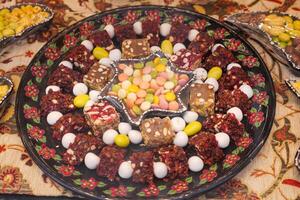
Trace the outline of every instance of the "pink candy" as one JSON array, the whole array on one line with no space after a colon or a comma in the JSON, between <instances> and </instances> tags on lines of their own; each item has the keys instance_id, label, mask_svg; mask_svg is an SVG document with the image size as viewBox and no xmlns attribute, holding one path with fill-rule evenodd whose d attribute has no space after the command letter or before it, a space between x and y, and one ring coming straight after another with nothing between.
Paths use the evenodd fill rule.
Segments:
<instances>
[{"instance_id":1,"label":"pink candy","mask_svg":"<svg viewBox=\"0 0 300 200\"><path fill-rule=\"evenodd\" d=\"M168 75L167 72L161 72L160 71L159 76L165 78L163 79L168 79Z\"/></svg>"},{"instance_id":2,"label":"pink candy","mask_svg":"<svg viewBox=\"0 0 300 200\"><path fill-rule=\"evenodd\" d=\"M134 78L133 79L133 84L138 85L142 82L142 79L140 77L136 77Z\"/></svg>"},{"instance_id":3,"label":"pink candy","mask_svg":"<svg viewBox=\"0 0 300 200\"><path fill-rule=\"evenodd\" d=\"M148 93L144 90L139 90L137 93L137 97L142 98L146 96L147 94Z\"/></svg>"},{"instance_id":4,"label":"pink candy","mask_svg":"<svg viewBox=\"0 0 300 200\"><path fill-rule=\"evenodd\" d=\"M119 69L123 70L128 66L125 64L119 64L118 67Z\"/></svg>"},{"instance_id":5,"label":"pink candy","mask_svg":"<svg viewBox=\"0 0 300 200\"><path fill-rule=\"evenodd\" d=\"M162 77L158 76L156 79L156 81L159 86L163 86L166 81L166 79Z\"/></svg>"},{"instance_id":6,"label":"pink candy","mask_svg":"<svg viewBox=\"0 0 300 200\"><path fill-rule=\"evenodd\" d=\"M126 73L122 73L118 75L118 78L120 82L122 82L128 79L128 75L124 74Z\"/></svg>"},{"instance_id":7,"label":"pink candy","mask_svg":"<svg viewBox=\"0 0 300 200\"><path fill-rule=\"evenodd\" d=\"M143 72L144 74L148 74L151 73L152 69L152 67L151 66L147 66L143 68Z\"/></svg>"},{"instance_id":8,"label":"pink candy","mask_svg":"<svg viewBox=\"0 0 300 200\"><path fill-rule=\"evenodd\" d=\"M149 82L141 82L139 85L141 89L148 89L150 86Z\"/></svg>"},{"instance_id":9,"label":"pink candy","mask_svg":"<svg viewBox=\"0 0 300 200\"><path fill-rule=\"evenodd\" d=\"M169 110L178 110L179 108L179 104L175 101L171 101L168 106Z\"/></svg>"},{"instance_id":10,"label":"pink candy","mask_svg":"<svg viewBox=\"0 0 300 200\"><path fill-rule=\"evenodd\" d=\"M163 95L160 95L159 98L160 102L159 100L159 107L162 109L168 109L169 106L167 101L166 100Z\"/></svg>"}]
</instances>

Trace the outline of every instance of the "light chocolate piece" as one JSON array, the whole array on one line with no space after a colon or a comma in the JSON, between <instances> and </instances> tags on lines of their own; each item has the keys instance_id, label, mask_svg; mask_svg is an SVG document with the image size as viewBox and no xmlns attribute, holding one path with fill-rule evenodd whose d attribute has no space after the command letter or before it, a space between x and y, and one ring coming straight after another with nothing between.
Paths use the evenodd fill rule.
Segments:
<instances>
[{"instance_id":1,"label":"light chocolate piece","mask_svg":"<svg viewBox=\"0 0 300 200\"><path fill-rule=\"evenodd\" d=\"M213 86L209 84L197 83L192 83L190 89L190 106L191 110L196 112L201 116L207 117L209 115L214 114L215 100L215 94L213 88Z\"/></svg>"},{"instance_id":2,"label":"light chocolate piece","mask_svg":"<svg viewBox=\"0 0 300 200\"><path fill-rule=\"evenodd\" d=\"M145 145L148 146L152 147L156 147L173 143L173 139L175 135L173 131L171 126L171 122L170 118L167 117L162 119L158 117L154 117L154 118L145 119L140 126L141 132L143 139Z\"/></svg>"},{"instance_id":3,"label":"light chocolate piece","mask_svg":"<svg viewBox=\"0 0 300 200\"><path fill-rule=\"evenodd\" d=\"M127 39L122 42L122 47L123 57L126 58L136 58L145 57L149 55L150 53L150 47L149 43L147 39Z\"/></svg>"},{"instance_id":4,"label":"light chocolate piece","mask_svg":"<svg viewBox=\"0 0 300 200\"><path fill-rule=\"evenodd\" d=\"M113 75L112 69L110 67L102 65L98 63L95 63L90 69L86 75L84 75L83 80L84 83L89 86L89 88L100 91L104 88L111 79Z\"/></svg>"}]
</instances>

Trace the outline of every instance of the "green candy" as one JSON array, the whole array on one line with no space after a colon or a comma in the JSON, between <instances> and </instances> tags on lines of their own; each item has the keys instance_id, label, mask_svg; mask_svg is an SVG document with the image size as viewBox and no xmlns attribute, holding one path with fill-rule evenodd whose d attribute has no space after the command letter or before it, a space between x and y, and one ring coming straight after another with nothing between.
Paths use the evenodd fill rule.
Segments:
<instances>
[{"instance_id":1,"label":"green candy","mask_svg":"<svg viewBox=\"0 0 300 200\"><path fill-rule=\"evenodd\" d=\"M168 61L168 59L166 58L161 58L160 61L162 64L167 65Z\"/></svg>"},{"instance_id":2,"label":"green candy","mask_svg":"<svg viewBox=\"0 0 300 200\"><path fill-rule=\"evenodd\" d=\"M152 94L147 94L145 98L145 100L151 103L152 103L154 99L154 95Z\"/></svg>"},{"instance_id":3,"label":"green candy","mask_svg":"<svg viewBox=\"0 0 300 200\"><path fill-rule=\"evenodd\" d=\"M152 71L150 74L153 79L157 77L158 73L157 71Z\"/></svg>"},{"instance_id":4,"label":"green candy","mask_svg":"<svg viewBox=\"0 0 300 200\"><path fill-rule=\"evenodd\" d=\"M135 104L132 108L133 112L137 115L141 115L142 113L141 109L137 106Z\"/></svg>"},{"instance_id":5,"label":"green candy","mask_svg":"<svg viewBox=\"0 0 300 200\"><path fill-rule=\"evenodd\" d=\"M154 65L153 61L149 61L147 62L146 62L145 66L155 67L154 66Z\"/></svg>"},{"instance_id":6,"label":"green candy","mask_svg":"<svg viewBox=\"0 0 300 200\"><path fill-rule=\"evenodd\" d=\"M134 68L137 69L142 69L144 66L144 64L142 63L134 63Z\"/></svg>"},{"instance_id":7,"label":"green candy","mask_svg":"<svg viewBox=\"0 0 300 200\"><path fill-rule=\"evenodd\" d=\"M121 89L121 86L117 84L116 84L112 86L112 91L116 93L120 90L118 89Z\"/></svg>"}]
</instances>

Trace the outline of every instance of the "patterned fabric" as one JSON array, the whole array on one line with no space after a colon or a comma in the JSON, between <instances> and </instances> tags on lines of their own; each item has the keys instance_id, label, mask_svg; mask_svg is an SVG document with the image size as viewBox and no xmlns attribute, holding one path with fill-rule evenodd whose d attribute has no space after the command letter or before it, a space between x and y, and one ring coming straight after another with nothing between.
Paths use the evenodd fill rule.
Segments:
<instances>
[{"instance_id":1,"label":"patterned fabric","mask_svg":"<svg viewBox=\"0 0 300 200\"><path fill-rule=\"evenodd\" d=\"M199 198L200 199L300 199L300 174L294 166L294 157L297 149L300 145L300 100L284 85L284 79L294 77L287 68L271 58L259 44L252 42L270 69L276 89L277 103L275 121L269 137L265 145L253 161L235 177L231 181ZM48 28L0 51L0 74L10 77L14 83L16 92L22 74L34 55L50 37L79 20L95 13L114 8L128 5L153 4L176 6L207 14L220 19L225 15L240 11L251 11L275 9L281 11L300 16L300 0L247 0L243 1L223 0L166 0L162 1L152 0L133 1L129 0L118 1L108 0L96 0L92 1L84 0L47 0L43 1L33 0L2 0L1 7L23 2L36 2L45 3L55 11L53 24ZM63 195L72 196L71 192L67 191L44 175L31 159L25 150L17 131L14 113L14 97L10 105L0 119L0 193L11 193L28 194L44 196L56 196ZM262 103L266 100L267 94L259 93L254 95L254 100ZM215 175L208 171L202 174L207 180ZM252 115L253 123L259 122L261 117L257 115ZM184 188L180 181L174 188ZM256 84L260 84L260 77L252 77L256 80ZM235 157L227 157L228 162L233 162ZM122 192L122 188L115 188L116 193ZM245 146L249 141L241 141ZM156 189L151 187L146 190L151 191Z\"/></svg>"}]
</instances>

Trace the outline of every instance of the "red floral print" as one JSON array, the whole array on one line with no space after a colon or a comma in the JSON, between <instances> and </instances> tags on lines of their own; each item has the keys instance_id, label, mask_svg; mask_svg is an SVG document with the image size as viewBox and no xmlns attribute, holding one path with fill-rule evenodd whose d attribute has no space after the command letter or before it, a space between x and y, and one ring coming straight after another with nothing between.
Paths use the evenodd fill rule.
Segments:
<instances>
[{"instance_id":1,"label":"red floral print","mask_svg":"<svg viewBox=\"0 0 300 200\"><path fill-rule=\"evenodd\" d=\"M81 186L82 188L86 188L90 190L94 190L98 183L97 182L92 176L89 180L81 180Z\"/></svg>"},{"instance_id":2,"label":"red floral print","mask_svg":"<svg viewBox=\"0 0 300 200\"><path fill-rule=\"evenodd\" d=\"M71 176L73 173L75 168L74 167L74 166L67 165L63 165L59 167L58 172L64 176L67 177L67 176Z\"/></svg>"},{"instance_id":3,"label":"red floral print","mask_svg":"<svg viewBox=\"0 0 300 200\"><path fill-rule=\"evenodd\" d=\"M205 28L207 24L207 21L204 19L201 19L197 20L193 23L192 27L195 29L203 31Z\"/></svg>"},{"instance_id":4,"label":"red floral print","mask_svg":"<svg viewBox=\"0 0 300 200\"><path fill-rule=\"evenodd\" d=\"M234 165L239 159L240 161L240 157L237 155L231 154L227 154L224 160L224 163L228 164L230 166Z\"/></svg>"},{"instance_id":5,"label":"red floral print","mask_svg":"<svg viewBox=\"0 0 300 200\"><path fill-rule=\"evenodd\" d=\"M25 57L27 57L31 58L34 53L35 52L33 52L29 50L25 52Z\"/></svg>"},{"instance_id":6,"label":"red floral print","mask_svg":"<svg viewBox=\"0 0 300 200\"><path fill-rule=\"evenodd\" d=\"M158 10L149 10L145 12L148 20L153 21L160 21L160 17L159 12Z\"/></svg>"},{"instance_id":7,"label":"red floral print","mask_svg":"<svg viewBox=\"0 0 300 200\"><path fill-rule=\"evenodd\" d=\"M75 46L77 42L77 38L68 34L65 35L64 45L68 48Z\"/></svg>"},{"instance_id":8,"label":"red floral print","mask_svg":"<svg viewBox=\"0 0 300 200\"><path fill-rule=\"evenodd\" d=\"M233 38L232 37L229 41L228 45L227 46L228 49L232 51L237 51L240 45L241 45L241 41L239 40L237 40Z\"/></svg>"},{"instance_id":9,"label":"red floral print","mask_svg":"<svg viewBox=\"0 0 300 200\"><path fill-rule=\"evenodd\" d=\"M243 66L245 66L251 68L255 66L255 65L258 61L256 57L250 56L246 56L242 61Z\"/></svg>"},{"instance_id":10,"label":"red floral print","mask_svg":"<svg viewBox=\"0 0 300 200\"><path fill-rule=\"evenodd\" d=\"M156 186L156 185L152 183L153 184L151 184L146 188L145 188L141 191L144 192L144 193L146 197L157 196L159 195L159 190Z\"/></svg>"},{"instance_id":11,"label":"red floral print","mask_svg":"<svg viewBox=\"0 0 300 200\"><path fill-rule=\"evenodd\" d=\"M247 148L253 141L253 139L249 137L244 137L240 138L237 142L236 145L240 147Z\"/></svg>"},{"instance_id":12,"label":"red floral print","mask_svg":"<svg viewBox=\"0 0 300 200\"><path fill-rule=\"evenodd\" d=\"M87 36L91 34L93 29L94 29L94 26L90 23L86 22L82 24L79 28L80 34L83 36Z\"/></svg>"},{"instance_id":13,"label":"red floral print","mask_svg":"<svg viewBox=\"0 0 300 200\"><path fill-rule=\"evenodd\" d=\"M35 85L26 85L24 89L25 91L25 96L30 97L35 97L39 94L39 90L37 86Z\"/></svg>"},{"instance_id":14,"label":"red floral print","mask_svg":"<svg viewBox=\"0 0 300 200\"><path fill-rule=\"evenodd\" d=\"M116 18L112 15L107 15L103 17L102 20L105 25L112 24L112 25L116 23Z\"/></svg>"},{"instance_id":15,"label":"red floral print","mask_svg":"<svg viewBox=\"0 0 300 200\"><path fill-rule=\"evenodd\" d=\"M5 150L6 152L6 145L0 145L0 153L4 152Z\"/></svg>"},{"instance_id":16,"label":"red floral print","mask_svg":"<svg viewBox=\"0 0 300 200\"><path fill-rule=\"evenodd\" d=\"M201 175L200 174L200 179L202 180L206 180L207 182L211 182L217 175L217 173L216 172L212 170L204 169Z\"/></svg>"},{"instance_id":17,"label":"red floral print","mask_svg":"<svg viewBox=\"0 0 300 200\"><path fill-rule=\"evenodd\" d=\"M28 133L30 136L31 137L35 139L40 139L44 136L45 132L44 130L39 128L40 127L35 126L32 126L29 130L28 128Z\"/></svg>"},{"instance_id":18,"label":"red floral print","mask_svg":"<svg viewBox=\"0 0 300 200\"><path fill-rule=\"evenodd\" d=\"M255 86L260 85L265 82L265 77L260 73L256 73L258 74L253 74L252 78L251 76L251 81L254 85Z\"/></svg>"},{"instance_id":19,"label":"red floral print","mask_svg":"<svg viewBox=\"0 0 300 200\"><path fill-rule=\"evenodd\" d=\"M24 109L24 117L27 119L32 119L39 118L40 116L40 111L35 107L32 107Z\"/></svg>"},{"instance_id":20,"label":"red floral print","mask_svg":"<svg viewBox=\"0 0 300 200\"><path fill-rule=\"evenodd\" d=\"M258 123L259 124L264 121L264 113L260 111L258 112L252 112L248 113L248 117L249 121L250 124L254 125Z\"/></svg>"},{"instance_id":21,"label":"red floral print","mask_svg":"<svg viewBox=\"0 0 300 200\"><path fill-rule=\"evenodd\" d=\"M174 185L170 186L172 187L170 188L178 193L182 193L180 192L187 191L188 189L188 183L186 181L176 180L175 182L174 180Z\"/></svg>"},{"instance_id":22,"label":"red floral print","mask_svg":"<svg viewBox=\"0 0 300 200\"><path fill-rule=\"evenodd\" d=\"M134 23L136 20L138 16L137 12L130 10L129 10L124 18L124 20L128 22L129 23Z\"/></svg>"},{"instance_id":23,"label":"red floral print","mask_svg":"<svg viewBox=\"0 0 300 200\"><path fill-rule=\"evenodd\" d=\"M47 71L44 66L32 66L31 69L32 75L39 78L42 78L46 75Z\"/></svg>"},{"instance_id":24,"label":"red floral print","mask_svg":"<svg viewBox=\"0 0 300 200\"><path fill-rule=\"evenodd\" d=\"M172 17L172 22L175 23L183 23L184 21L184 16L182 15L176 15Z\"/></svg>"},{"instance_id":25,"label":"red floral print","mask_svg":"<svg viewBox=\"0 0 300 200\"><path fill-rule=\"evenodd\" d=\"M45 57L51 60L55 60L59 58L60 54L60 50L58 48L54 48L48 47L45 51Z\"/></svg>"},{"instance_id":26,"label":"red floral print","mask_svg":"<svg viewBox=\"0 0 300 200\"><path fill-rule=\"evenodd\" d=\"M20 172L19 168L17 168L9 166L6 166L0 169L0 181L2 186L1 191L4 192L8 191L11 192L17 192L20 190L22 183L22 175ZM6 189L9 188L9 190Z\"/></svg>"},{"instance_id":27,"label":"red floral print","mask_svg":"<svg viewBox=\"0 0 300 200\"><path fill-rule=\"evenodd\" d=\"M116 187L111 187L110 189L112 198L113 197L123 197L127 196L127 191L126 187L121 185L122 186Z\"/></svg>"},{"instance_id":28,"label":"red floral print","mask_svg":"<svg viewBox=\"0 0 300 200\"><path fill-rule=\"evenodd\" d=\"M252 99L254 103L255 102L259 104L263 104L266 100L268 97L267 92L265 91L261 91L263 92L260 92L256 94L254 94Z\"/></svg>"},{"instance_id":29,"label":"red floral print","mask_svg":"<svg viewBox=\"0 0 300 200\"><path fill-rule=\"evenodd\" d=\"M224 28L217 28L214 32L214 36L213 34L214 39L219 40L223 39L227 36L226 35L227 30Z\"/></svg>"},{"instance_id":30,"label":"red floral print","mask_svg":"<svg viewBox=\"0 0 300 200\"><path fill-rule=\"evenodd\" d=\"M45 144L42 144L41 148L38 152L38 154L42 156L44 159L48 160L54 157L56 152L55 149L47 147Z\"/></svg>"}]
</instances>

